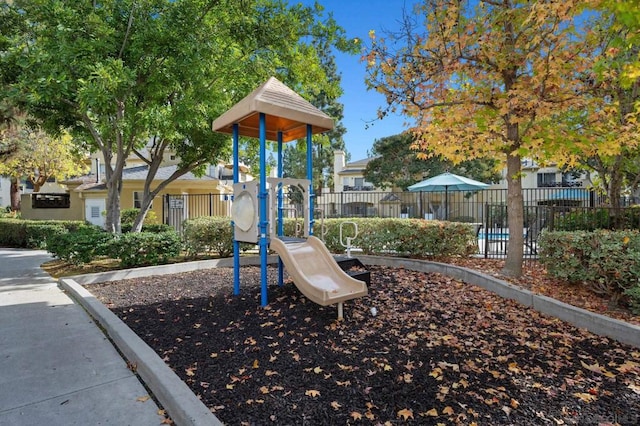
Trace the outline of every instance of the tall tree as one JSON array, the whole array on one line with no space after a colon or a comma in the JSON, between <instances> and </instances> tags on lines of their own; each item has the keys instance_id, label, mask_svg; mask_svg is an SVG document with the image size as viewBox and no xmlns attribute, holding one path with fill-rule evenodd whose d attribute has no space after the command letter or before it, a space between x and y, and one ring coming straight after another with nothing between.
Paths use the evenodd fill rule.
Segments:
<instances>
[{"instance_id":1,"label":"tall tree","mask_svg":"<svg viewBox=\"0 0 640 426\"><path fill-rule=\"evenodd\" d=\"M318 55L320 65L330 85L329 90L325 89L317 92L310 100L313 105L334 119L334 129L319 135L314 136L313 143L313 185L316 193L320 193L324 186L333 188L333 166L334 150L346 150L345 142L343 137L347 130L342 123L344 115L344 105L337 100L343 93L340 83L341 75L337 68L333 52L336 47L329 42L330 40L320 38L314 40L312 44ZM286 146L284 153L283 165L285 177L306 178L306 140L302 140ZM336 46L340 50L353 53L358 45L358 39L354 39L350 45L343 40ZM325 21L325 25L333 19L332 14L329 14Z\"/></svg>"},{"instance_id":2,"label":"tall tree","mask_svg":"<svg viewBox=\"0 0 640 426\"><path fill-rule=\"evenodd\" d=\"M640 157L640 65L640 19L635 8L635 14L622 13L627 10L625 5L605 1L604 4L617 13L604 13L607 18L593 24L600 54L592 72L588 76L591 84L588 95L595 100L587 111L578 111L573 114L581 131L600 141L599 145L600 149L584 152L583 164L588 168L597 172L599 182L615 212L621 207L622 190L637 188L640 177L638 173L638 161Z\"/></svg>"},{"instance_id":3,"label":"tall tree","mask_svg":"<svg viewBox=\"0 0 640 426\"><path fill-rule=\"evenodd\" d=\"M308 96L329 86L317 62L316 51L303 41L306 36L325 37L335 43L341 39L340 29L332 21L329 25L315 26L315 9L298 6L288 7L280 1L258 0L239 1L226 0L110 0L99 2L66 2L58 0L16 0L13 6L2 8L2 16L23 17L27 30L14 35L10 48L1 57L7 63L17 57L22 65L17 83L12 88L24 107L50 131L68 127L104 156L106 168L107 204L107 228L114 232L120 231L120 194L125 160L134 152L149 164L141 220L153 198L169 181L152 188L152 182L165 150L172 149L182 161L172 179L228 155L228 139L210 131L210 122L272 74L296 89L304 88ZM150 143L149 156L142 150Z\"/></svg>"},{"instance_id":4,"label":"tall tree","mask_svg":"<svg viewBox=\"0 0 640 426\"><path fill-rule=\"evenodd\" d=\"M496 183L502 178L497 168L499 164L497 160L489 159L474 159L455 164L439 156L432 156L421 159L417 158L416 151L411 148L414 143L412 135L408 133L404 133L375 140L371 153L374 158L367 165L365 172L366 180L381 188L395 187L405 190L409 186L419 181L447 171L469 177L487 183Z\"/></svg>"},{"instance_id":5,"label":"tall tree","mask_svg":"<svg viewBox=\"0 0 640 426\"><path fill-rule=\"evenodd\" d=\"M575 31L574 18L579 11L577 0L558 1L490 0L474 2L459 0L424 0L415 9L415 15L406 15L401 33L379 39L371 32L372 44L366 54L369 86L385 95L390 109L397 108L415 120L416 126L412 130L417 140L416 147L423 152L422 156L441 155L456 163L470 158L491 157L506 161L508 193L508 225L512 232L507 248L508 252L503 273L513 276L522 275L523 235L516 230L523 229L523 198L521 184L521 158L526 157L542 161L550 159L559 145L577 142L565 126L553 124L562 111L579 108L585 100L579 94L582 90L583 81L579 78L591 65L592 52L581 34ZM566 158L553 158L563 163Z\"/></svg>"}]
</instances>

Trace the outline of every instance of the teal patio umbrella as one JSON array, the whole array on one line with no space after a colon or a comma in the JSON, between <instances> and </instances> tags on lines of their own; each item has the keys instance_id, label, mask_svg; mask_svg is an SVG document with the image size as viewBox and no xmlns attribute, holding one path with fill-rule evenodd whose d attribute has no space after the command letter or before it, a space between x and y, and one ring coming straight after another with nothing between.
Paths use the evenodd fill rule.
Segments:
<instances>
[{"instance_id":1,"label":"teal patio umbrella","mask_svg":"<svg viewBox=\"0 0 640 426\"><path fill-rule=\"evenodd\" d=\"M486 189L490 185L472 179L447 172L427 179L407 187L410 192L445 192L445 219L448 219L448 191L476 191Z\"/></svg>"}]
</instances>

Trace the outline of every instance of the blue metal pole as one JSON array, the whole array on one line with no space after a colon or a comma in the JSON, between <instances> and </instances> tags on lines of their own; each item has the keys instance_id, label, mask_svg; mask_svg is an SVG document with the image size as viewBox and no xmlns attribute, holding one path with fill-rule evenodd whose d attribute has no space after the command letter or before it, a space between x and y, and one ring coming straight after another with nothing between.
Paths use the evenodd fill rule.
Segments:
<instances>
[{"instance_id":1,"label":"blue metal pole","mask_svg":"<svg viewBox=\"0 0 640 426\"><path fill-rule=\"evenodd\" d=\"M233 183L239 183L239 126L236 122L233 126ZM234 288L233 292L235 296L240 294L240 242L234 239L233 244L234 256L233 260L234 268ZM232 219L232 233L234 230L235 225Z\"/></svg>"},{"instance_id":2,"label":"blue metal pole","mask_svg":"<svg viewBox=\"0 0 640 426\"><path fill-rule=\"evenodd\" d=\"M260 160L259 201L259 230L260 234L259 245L261 261L261 304L264 308L268 303L267 290L267 271L268 261L267 256L268 244L267 235L268 221L267 200L268 196L266 186L266 115L260 112L259 121Z\"/></svg>"},{"instance_id":3,"label":"blue metal pole","mask_svg":"<svg viewBox=\"0 0 640 426\"><path fill-rule=\"evenodd\" d=\"M277 207L278 215L277 232L278 236L284 236L283 213L283 193L282 186L279 185L277 195ZM281 131L278 132L277 151L277 178L283 178L283 135ZM283 287L284 281L284 267L280 256L278 259L278 285Z\"/></svg>"},{"instance_id":4,"label":"blue metal pole","mask_svg":"<svg viewBox=\"0 0 640 426\"><path fill-rule=\"evenodd\" d=\"M313 236L313 227L315 222L314 217L314 198L315 196L313 188L313 172L312 165L313 167L312 136L312 125L307 124L307 178L310 182L309 189L309 210L308 214L309 226L309 234Z\"/></svg>"}]
</instances>

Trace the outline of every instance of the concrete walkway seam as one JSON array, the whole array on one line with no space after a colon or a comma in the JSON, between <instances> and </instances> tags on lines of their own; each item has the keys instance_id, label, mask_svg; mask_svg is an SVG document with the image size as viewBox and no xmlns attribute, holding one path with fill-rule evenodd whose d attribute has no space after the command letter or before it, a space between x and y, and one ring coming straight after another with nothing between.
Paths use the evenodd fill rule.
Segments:
<instances>
[{"instance_id":1,"label":"concrete walkway seam","mask_svg":"<svg viewBox=\"0 0 640 426\"><path fill-rule=\"evenodd\" d=\"M583 309L528 290L491 276L471 269L453 265L415 259L395 258L363 255L358 257L364 264L393 267L401 267L422 272L436 272L486 289L502 297L514 300L541 313L563 320L579 328L586 329L595 334L612 338L618 341L635 347L640 348L640 326L635 325Z\"/></svg>"},{"instance_id":2,"label":"concrete walkway seam","mask_svg":"<svg viewBox=\"0 0 640 426\"><path fill-rule=\"evenodd\" d=\"M199 400L192 391L165 363L154 350L150 347L123 322L88 291L72 279L64 278L59 280L59 285L84 307L89 313L104 329L131 365L135 365L136 371L176 424L182 426L214 426L222 424L206 405Z\"/></svg>"}]
</instances>

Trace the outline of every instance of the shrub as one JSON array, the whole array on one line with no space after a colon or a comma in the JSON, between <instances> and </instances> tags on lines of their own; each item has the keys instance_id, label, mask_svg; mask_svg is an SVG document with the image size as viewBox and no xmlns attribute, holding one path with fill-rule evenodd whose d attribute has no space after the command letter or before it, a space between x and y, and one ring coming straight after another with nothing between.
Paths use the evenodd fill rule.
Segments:
<instances>
[{"instance_id":1,"label":"shrub","mask_svg":"<svg viewBox=\"0 0 640 426\"><path fill-rule=\"evenodd\" d=\"M171 231L175 229L167 224L143 224L141 232L155 232L155 233ZM131 232L132 227L133 223L123 223L121 226L121 232L126 233Z\"/></svg>"},{"instance_id":2,"label":"shrub","mask_svg":"<svg viewBox=\"0 0 640 426\"><path fill-rule=\"evenodd\" d=\"M106 246L109 241L113 239L113 234L108 233L98 227L92 226L84 226L73 231L54 235L50 237L47 243L47 250L59 259L78 265L90 262L97 257L105 254Z\"/></svg>"},{"instance_id":3,"label":"shrub","mask_svg":"<svg viewBox=\"0 0 640 426\"><path fill-rule=\"evenodd\" d=\"M353 219L324 219L324 225L326 229L325 238L325 244L331 252L337 253L344 252L345 248L340 242L340 224L348 221L356 223L358 227L358 236L352 243L354 247L361 249L364 254L381 255L400 255L414 257L429 258L467 255L476 251L476 242L473 226L465 223L459 223L413 219L387 218L357 218ZM285 235L294 235L295 221L291 219L285 221ZM346 242L346 237L353 235L353 228L349 226L343 228L343 242ZM321 236L320 221L315 224L316 236Z\"/></svg>"},{"instance_id":4,"label":"shrub","mask_svg":"<svg viewBox=\"0 0 640 426\"><path fill-rule=\"evenodd\" d=\"M607 209L589 209L589 210L570 212L563 216L557 217L554 224L554 229L560 231L593 231L597 229L610 229L612 226L611 218Z\"/></svg>"},{"instance_id":5,"label":"shrub","mask_svg":"<svg viewBox=\"0 0 640 426\"><path fill-rule=\"evenodd\" d=\"M584 284L592 291L598 294L610 297L616 304L624 294L638 285L640 278L640 233L636 231L617 231L597 230L592 232L584 231L568 232L564 231L542 232L539 241L540 262L546 266L548 273L553 276L570 282Z\"/></svg>"},{"instance_id":6,"label":"shrub","mask_svg":"<svg viewBox=\"0 0 640 426\"><path fill-rule=\"evenodd\" d=\"M81 221L58 221L52 220L48 221L28 220L0 218L0 245L9 247L32 248L46 249L48 240L51 236L67 232L85 226L85 222Z\"/></svg>"},{"instance_id":7,"label":"shrub","mask_svg":"<svg viewBox=\"0 0 640 426\"><path fill-rule=\"evenodd\" d=\"M0 246L27 248L26 229L25 221L19 219L7 218L2 218L0 221Z\"/></svg>"},{"instance_id":8,"label":"shrub","mask_svg":"<svg viewBox=\"0 0 640 426\"><path fill-rule=\"evenodd\" d=\"M201 253L215 253L222 257L228 257L233 251L233 235L230 217L198 217L200 218L189 219L184 222L183 232L183 236L187 253L192 256Z\"/></svg>"},{"instance_id":9,"label":"shrub","mask_svg":"<svg viewBox=\"0 0 640 426\"><path fill-rule=\"evenodd\" d=\"M636 315L640 315L640 283L625 291L625 295L629 298L629 305L632 313Z\"/></svg>"},{"instance_id":10,"label":"shrub","mask_svg":"<svg viewBox=\"0 0 640 426\"><path fill-rule=\"evenodd\" d=\"M132 224L139 213L141 209L135 208L131 208L129 209L125 209L121 210L121 224ZM143 225L153 225L158 223L157 215L154 210L149 210L146 215L144 220Z\"/></svg>"},{"instance_id":11,"label":"shrub","mask_svg":"<svg viewBox=\"0 0 640 426\"><path fill-rule=\"evenodd\" d=\"M139 233L127 233L116 236L108 242L106 252L109 257L120 259L120 265L124 267L132 267L139 266L156 265L168 262L170 258L178 256L180 253L182 244L179 235L174 231L168 231L168 232L154 233L143 232Z\"/></svg>"}]
</instances>

